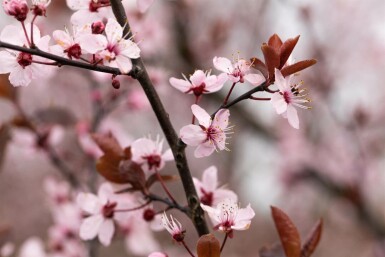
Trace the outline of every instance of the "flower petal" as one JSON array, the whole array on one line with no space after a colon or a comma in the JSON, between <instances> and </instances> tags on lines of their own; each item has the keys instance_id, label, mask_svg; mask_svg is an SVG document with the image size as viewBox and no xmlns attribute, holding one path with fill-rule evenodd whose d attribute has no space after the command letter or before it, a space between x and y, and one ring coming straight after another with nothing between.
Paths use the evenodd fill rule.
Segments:
<instances>
[{"instance_id":1,"label":"flower petal","mask_svg":"<svg viewBox=\"0 0 385 257\"><path fill-rule=\"evenodd\" d=\"M132 67L132 63L131 59L123 55L118 55L115 61L121 73L126 74L127 74L131 71Z\"/></svg>"},{"instance_id":2,"label":"flower petal","mask_svg":"<svg viewBox=\"0 0 385 257\"><path fill-rule=\"evenodd\" d=\"M1 59L0 66L0 74L10 73L15 67L19 66L19 65L16 60L16 56L7 51L0 51L0 61Z\"/></svg>"},{"instance_id":3,"label":"flower petal","mask_svg":"<svg viewBox=\"0 0 385 257\"><path fill-rule=\"evenodd\" d=\"M112 219L105 219L103 223L101 225L99 230L98 237L99 241L105 246L111 245L110 244L114 233L115 227L114 229L114 224Z\"/></svg>"},{"instance_id":4,"label":"flower petal","mask_svg":"<svg viewBox=\"0 0 385 257\"><path fill-rule=\"evenodd\" d=\"M276 69L275 70L275 83L274 83L278 88L281 92L290 91L290 86L288 85L288 81L284 78L280 70Z\"/></svg>"},{"instance_id":5,"label":"flower petal","mask_svg":"<svg viewBox=\"0 0 385 257\"><path fill-rule=\"evenodd\" d=\"M216 190L217 186L217 168L214 166L212 166L208 168L203 172L202 180L203 186L204 184L204 189L210 192L214 192Z\"/></svg>"},{"instance_id":6,"label":"flower petal","mask_svg":"<svg viewBox=\"0 0 385 257\"><path fill-rule=\"evenodd\" d=\"M209 114L202 108L199 106L195 104L191 106L191 109L193 114L197 119L199 122L199 124L206 128L210 128L209 127L211 123L211 118Z\"/></svg>"},{"instance_id":7,"label":"flower petal","mask_svg":"<svg viewBox=\"0 0 385 257\"><path fill-rule=\"evenodd\" d=\"M99 198L95 195L90 193L79 193L76 199L77 205L84 211L85 211L90 214L95 214L99 213L102 207L102 203L101 203Z\"/></svg>"},{"instance_id":8,"label":"flower petal","mask_svg":"<svg viewBox=\"0 0 385 257\"><path fill-rule=\"evenodd\" d=\"M243 77L250 83L255 86L258 86L262 84L265 80L265 79L262 75L256 74L248 74Z\"/></svg>"},{"instance_id":9,"label":"flower petal","mask_svg":"<svg viewBox=\"0 0 385 257\"><path fill-rule=\"evenodd\" d=\"M196 125L188 125L183 127L182 127L180 131L180 137L183 142L188 145L192 146L196 146L200 144L206 140L207 136L207 135L202 129L202 128Z\"/></svg>"},{"instance_id":10,"label":"flower petal","mask_svg":"<svg viewBox=\"0 0 385 257\"><path fill-rule=\"evenodd\" d=\"M184 93L186 93L191 87L191 83L183 79L177 79L173 77L172 76L169 81L172 86L177 89ZM192 93L191 91L190 93Z\"/></svg>"},{"instance_id":11,"label":"flower petal","mask_svg":"<svg viewBox=\"0 0 385 257\"><path fill-rule=\"evenodd\" d=\"M212 123L212 127L217 128L221 130L223 130L228 127L230 113L228 109L220 109L215 115L214 119Z\"/></svg>"},{"instance_id":12,"label":"flower petal","mask_svg":"<svg viewBox=\"0 0 385 257\"><path fill-rule=\"evenodd\" d=\"M201 70L196 70L193 75L190 76L190 80L194 86L199 86L203 83L206 78L206 74Z\"/></svg>"},{"instance_id":13,"label":"flower petal","mask_svg":"<svg viewBox=\"0 0 385 257\"><path fill-rule=\"evenodd\" d=\"M211 144L208 142L201 144L195 149L194 154L195 157L198 158L206 157L210 155L214 152L215 148L214 144Z\"/></svg>"},{"instance_id":14,"label":"flower petal","mask_svg":"<svg viewBox=\"0 0 385 257\"><path fill-rule=\"evenodd\" d=\"M139 11L143 13L146 12L149 7L153 4L154 0L137 0L137 6L139 10Z\"/></svg>"},{"instance_id":15,"label":"flower petal","mask_svg":"<svg viewBox=\"0 0 385 257\"><path fill-rule=\"evenodd\" d=\"M227 73L231 73L234 69L232 63L229 59L222 57L214 57L213 62L215 68L223 72Z\"/></svg>"},{"instance_id":16,"label":"flower petal","mask_svg":"<svg viewBox=\"0 0 385 257\"><path fill-rule=\"evenodd\" d=\"M85 240L89 240L94 238L98 235L99 229L102 224L104 220L104 217L100 214L98 215L94 215L84 219L80 227L79 235L81 239Z\"/></svg>"},{"instance_id":17,"label":"flower petal","mask_svg":"<svg viewBox=\"0 0 385 257\"><path fill-rule=\"evenodd\" d=\"M107 40L105 36L101 35L87 34L86 34L79 36L77 39L81 48L82 49L86 51L87 53L94 54L106 48L107 44Z\"/></svg>"},{"instance_id":18,"label":"flower petal","mask_svg":"<svg viewBox=\"0 0 385 257\"><path fill-rule=\"evenodd\" d=\"M122 39L123 33L123 29L118 22L115 19L109 18L105 28L105 31L109 44L114 45L120 40Z\"/></svg>"},{"instance_id":19,"label":"flower petal","mask_svg":"<svg viewBox=\"0 0 385 257\"><path fill-rule=\"evenodd\" d=\"M294 128L299 129L299 120L298 116L297 111L293 105L288 105L287 110L287 117L290 125Z\"/></svg>"},{"instance_id":20,"label":"flower petal","mask_svg":"<svg viewBox=\"0 0 385 257\"><path fill-rule=\"evenodd\" d=\"M281 114L285 112L288 108L288 104L286 102L284 98L280 93L276 92L276 94L275 92L271 98L271 102L277 113L277 114Z\"/></svg>"}]
</instances>

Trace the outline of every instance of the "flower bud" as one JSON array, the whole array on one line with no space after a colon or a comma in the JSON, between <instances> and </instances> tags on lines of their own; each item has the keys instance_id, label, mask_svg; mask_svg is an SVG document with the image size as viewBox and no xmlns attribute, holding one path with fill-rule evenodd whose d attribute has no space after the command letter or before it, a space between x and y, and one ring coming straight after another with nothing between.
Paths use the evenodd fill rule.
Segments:
<instances>
[{"instance_id":1,"label":"flower bud","mask_svg":"<svg viewBox=\"0 0 385 257\"><path fill-rule=\"evenodd\" d=\"M26 0L4 0L2 4L5 13L16 18L17 20L21 22L25 21L26 18L29 10Z\"/></svg>"},{"instance_id":2,"label":"flower bud","mask_svg":"<svg viewBox=\"0 0 385 257\"><path fill-rule=\"evenodd\" d=\"M143 219L148 222L152 221L154 219L155 215L156 214L154 210L150 208L146 209L143 213Z\"/></svg>"},{"instance_id":3,"label":"flower bud","mask_svg":"<svg viewBox=\"0 0 385 257\"><path fill-rule=\"evenodd\" d=\"M120 87L120 81L117 79L113 79L112 81L112 85L115 89L119 89Z\"/></svg>"},{"instance_id":4,"label":"flower bud","mask_svg":"<svg viewBox=\"0 0 385 257\"><path fill-rule=\"evenodd\" d=\"M91 27L92 31L92 34L102 34L104 32L105 28L105 26L103 22L102 21L98 21L93 23L92 23Z\"/></svg>"}]
</instances>

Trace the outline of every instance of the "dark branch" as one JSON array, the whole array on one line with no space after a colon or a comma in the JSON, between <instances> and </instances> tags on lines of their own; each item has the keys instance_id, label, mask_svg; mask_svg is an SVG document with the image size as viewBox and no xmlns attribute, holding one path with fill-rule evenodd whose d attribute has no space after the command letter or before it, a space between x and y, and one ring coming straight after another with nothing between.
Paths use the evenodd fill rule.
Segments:
<instances>
[{"instance_id":1,"label":"dark branch","mask_svg":"<svg viewBox=\"0 0 385 257\"><path fill-rule=\"evenodd\" d=\"M200 207L199 199L196 192L185 154L185 144L180 143L178 135L173 127L168 115L151 81L141 58L132 60L137 69L135 77L141 85L154 111L160 125L173 153L178 171L181 178L190 211L191 218L197 231L200 236L209 233L209 231L205 220L203 211ZM125 27L124 33L129 39L132 35L125 12L123 5L120 0L111 0L111 5L115 16L120 25Z\"/></svg>"}]
</instances>

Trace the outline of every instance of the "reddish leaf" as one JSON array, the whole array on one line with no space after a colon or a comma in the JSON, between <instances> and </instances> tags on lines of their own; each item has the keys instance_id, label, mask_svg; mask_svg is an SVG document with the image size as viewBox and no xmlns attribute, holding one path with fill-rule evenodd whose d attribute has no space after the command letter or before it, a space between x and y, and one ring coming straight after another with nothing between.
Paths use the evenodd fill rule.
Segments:
<instances>
[{"instance_id":1,"label":"reddish leaf","mask_svg":"<svg viewBox=\"0 0 385 257\"><path fill-rule=\"evenodd\" d=\"M263 53L266 65L268 70L270 81L273 82L272 78L274 78L274 74L275 68L278 68L280 64L280 59L279 55L272 47L267 45L268 44L263 44L261 48L261 49Z\"/></svg>"},{"instance_id":2,"label":"reddish leaf","mask_svg":"<svg viewBox=\"0 0 385 257\"><path fill-rule=\"evenodd\" d=\"M124 160L119 163L119 175L121 176L122 180L123 181L127 181L125 182L131 184L133 189L142 190L146 189L146 180L144 172L141 167L141 166L134 162L130 160Z\"/></svg>"},{"instance_id":3,"label":"reddish leaf","mask_svg":"<svg viewBox=\"0 0 385 257\"><path fill-rule=\"evenodd\" d=\"M3 75L0 75L0 97L3 97L7 99L15 101L16 99L16 92L15 87L12 86L8 81L7 76Z\"/></svg>"},{"instance_id":4,"label":"reddish leaf","mask_svg":"<svg viewBox=\"0 0 385 257\"><path fill-rule=\"evenodd\" d=\"M220 245L219 241L215 237L215 236L211 234L207 234L200 237L197 244L197 251L198 257L220 257Z\"/></svg>"},{"instance_id":5,"label":"reddish leaf","mask_svg":"<svg viewBox=\"0 0 385 257\"><path fill-rule=\"evenodd\" d=\"M161 175L162 180L165 182L175 181L179 179L180 177L177 175ZM158 181L156 174L152 174L147 180L146 185L147 188L151 187L154 183Z\"/></svg>"},{"instance_id":6,"label":"reddish leaf","mask_svg":"<svg viewBox=\"0 0 385 257\"><path fill-rule=\"evenodd\" d=\"M287 257L300 257L301 251L301 244L300 237L298 231L293 223L287 215L283 211L278 208L272 206L271 208L272 214L283 248Z\"/></svg>"},{"instance_id":7,"label":"reddish leaf","mask_svg":"<svg viewBox=\"0 0 385 257\"><path fill-rule=\"evenodd\" d=\"M317 61L314 59L310 59L312 60L306 60L300 61L294 64L282 68L281 72L284 77L295 73L305 69L315 64L316 64Z\"/></svg>"},{"instance_id":8,"label":"reddish leaf","mask_svg":"<svg viewBox=\"0 0 385 257\"><path fill-rule=\"evenodd\" d=\"M122 176L119 171L119 167L120 161L123 159L119 158L115 158L111 155L104 155L98 159L96 164L96 168L99 174L104 177L108 181L116 183L121 184L127 183Z\"/></svg>"},{"instance_id":9,"label":"reddish leaf","mask_svg":"<svg viewBox=\"0 0 385 257\"><path fill-rule=\"evenodd\" d=\"M286 40L282 45L280 49L280 54L279 52L280 58L280 63L279 68L282 68L285 64L293 50L296 45L298 41L300 36L298 35L297 37L290 39Z\"/></svg>"},{"instance_id":10,"label":"reddish leaf","mask_svg":"<svg viewBox=\"0 0 385 257\"><path fill-rule=\"evenodd\" d=\"M122 148L115 137L110 133L108 134L96 134L96 133L92 135L92 137L95 142L103 152L105 155L112 156L115 158L117 158L124 155L123 149Z\"/></svg>"},{"instance_id":11,"label":"reddish leaf","mask_svg":"<svg viewBox=\"0 0 385 257\"><path fill-rule=\"evenodd\" d=\"M282 42L280 38L277 34L273 34L269 39L268 44L269 46L273 47L273 48L278 54L280 53L280 49L282 45Z\"/></svg>"},{"instance_id":12,"label":"reddish leaf","mask_svg":"<svg viewBox=\"0 0 385 257\"><path fill-rule=\"evenodd\" d=\"M322 232L323 223L322 219L320 220L319 220L313 228L312 231L307 239L305 244L303 246L301 252L301 257L310 257L315 250L321 238Z\"/></svg>"},{"instance_id":13,"label":"reddish leaf","mask_svg":"<svg viewBox=\"0 0 385 257\"><path fill-rule=\"evenodd\" d=\"M260 71L265 78L268 78L268 71L266 65L259 59L255 57L254 57L250 59L250 62L253 64L250 66Z\"/></svg>"}]
</instances>

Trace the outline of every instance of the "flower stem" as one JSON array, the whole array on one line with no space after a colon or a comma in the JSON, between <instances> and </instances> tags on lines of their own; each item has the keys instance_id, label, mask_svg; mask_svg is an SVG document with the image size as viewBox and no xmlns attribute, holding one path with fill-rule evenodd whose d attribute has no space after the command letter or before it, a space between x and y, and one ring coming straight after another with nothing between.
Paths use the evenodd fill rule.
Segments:
<instances>
[{"instance_id":1,"label":"flower stem","mask_svg":"<svg viewBox=\"0 0 385 257\"><path fill-rule=\"evenodd\" d=\"M29 47L31 47L31 42L28 36L27 29L26 31L25 23L23 22L21 22L24 33Z\"/></svg>"},{"instance_id":2,"label":"flower stem","mask_svg":"<svg viewBox=\"0 0 385 257\"><path fill-rule=\"evenodd\" d=\"M151 200L150 199L148 200L144 203L136 207L128 209L119 209L113 211L115 212L128 212L137 210L141 209L151 203Z\"/></svg>"},{"instance_id":3,"label":"flower stem","mask_svg":"<svg viewBox=\"0 0 385 257\"><path fill-rule=\"evenodd\" d=\"M234 82L231 87L225 99L224 100L223 104L221 105L226 105L232 92L234 88L237 83L238 82Z\"/></svg>"},{"instance_id":4,"label":"flower stem","mask_svg":"<svg viewBox=\"0 0 385 257\"><path fill-rule=\"evenodd\" d=\"M222 251L226 243L228 237L228 233L226 233L222 244L220 250L221 254L222 252Z\"/></svg>"},{"instance_id":5,"label":"flower stem","mask_svg":"<svg viewBox=\"0 0 385 257\"><path fill-rule=\"evenodd\" d=\"M182 241L181 241L183 245L188 252L192 257L196 257L195 256L191 251L187 245L184 240Z\"/></svg>"},{"instance_id":6,"label":"flower stem","mask_svg":"<svg viewBox=\"0 0 385 257\"><path fill-rule=\"evenodd\" d=\"M172 201L174 203L176 203L176 201L171 194L164 182L161 176L158 171L157 169L155 172L158 179L161 185L168 196Z\"/></svg>"},{"instance_id":7,"label":"flower stem","mask_svg":"<svg viewBox=\"0 0 385 257\"><path fill-rule=\"evenodd\" d=\"M33 24L34 24L36 17L37 19L37 14L36 16L35 14L31 22L31 30L30 28L31 32L31 41L30 46L31 48L35 48L33 33L33 28L34 28Z\"/></svg>"},{"instance_id":8,"label":"flower stem","mask_svg":"<svg viewBox=\"0 0 385 257\"><path fill-rule=\"evenodd\" d=\"M254 100L265 101L269 101L272 99L270 98L263 98L250 96L249 99Z\"/></svg>"}]
</instances>

